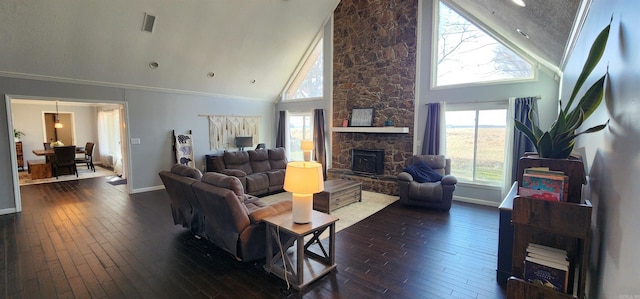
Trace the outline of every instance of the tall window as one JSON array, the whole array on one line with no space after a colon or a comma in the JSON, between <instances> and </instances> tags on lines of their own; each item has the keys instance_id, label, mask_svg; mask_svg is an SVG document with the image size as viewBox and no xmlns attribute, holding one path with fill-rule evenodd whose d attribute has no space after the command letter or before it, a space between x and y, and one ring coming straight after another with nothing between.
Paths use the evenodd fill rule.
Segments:
<instances>
[{"instance_id":1,"label":"tall window","mask_svg":"<svg viewBox=\"0 0 640 299\"><path fill-rule=\"evenodd\" d=\"M446 126L446 155L453 160L451 172L461 181L501 187L503 183L504 171L505 146L507 121L507 109L494 107L476 108L448 106L445 116Z\"/></svg>"},{"instance_id":2,"label":"tall window","mask_svg":"<svg viewBox=\"0 0 640 299\"><path fill-rule=\"evenodd\" d=\"M286 100L300 99L321 98L323 97L323 39L320 39L312 52L285 93L284 98Z\"/></svg>"},{"instance_id":3,"label":"tall window","mask_svg":"<svg viewBox=\"0 0 640 299\"><path fill-rule=\"evenodd\" d=\"M302 140L311 140L313 136L312 119L312 113L290 113L288 121L288 135L289 137L287 150L289 151L288 159L291 161L304 161L303 152L300 148Z\"/></svg>"},{"instance_id":4,"label":"tall window","mask_svg":"<svg viewBox=\"0 0 640 299\"><path fill-rule=\"evenodd\" d=\"M435 86L442 86L459 84L528 79L534 78L534 71L530 63L470 22L444 3L440 1L438 20L438 41L437 41Z\"/></svg>"}]
</instances>

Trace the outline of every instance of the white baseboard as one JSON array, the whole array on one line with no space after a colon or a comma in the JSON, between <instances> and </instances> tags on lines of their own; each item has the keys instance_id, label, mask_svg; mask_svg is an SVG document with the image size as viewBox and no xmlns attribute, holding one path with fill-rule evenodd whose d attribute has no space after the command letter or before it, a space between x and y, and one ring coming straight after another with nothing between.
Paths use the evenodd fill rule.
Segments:
<instances>
[{"instance_id":1,"label":"white baseboard","mask_svg":"<svg viewBox=\"0 0 640 299\"><path fill-rule=\"evenodd\" d=\"M501 202L497 202L486 200L472 198L457 196L453 196L453 200L463 202L475 204L489 206L498 208Z\"/></svg>"},{"instance_id":2,"label":"white baseboard","mask_svg":"<svg viewBox=\"0 0 640 299\"><path fill-rule=\"evenodd\" d=\"M147 192L152 191L160 190L165 189L164 185L157 185L159 186L155 186L143 188L132 189L131 194Z\"/></svg>"},{"instance_id":3,"label":"white baseboard","mask_svg":"<svg viewBox=\"0 0 640 299\"><path fill-rule=\"evenodd\" d=\"M16 209L14 208L8 208L6 209L0 209L0 215L2 215L16 213Z\"/></svg>"}]
</instances>

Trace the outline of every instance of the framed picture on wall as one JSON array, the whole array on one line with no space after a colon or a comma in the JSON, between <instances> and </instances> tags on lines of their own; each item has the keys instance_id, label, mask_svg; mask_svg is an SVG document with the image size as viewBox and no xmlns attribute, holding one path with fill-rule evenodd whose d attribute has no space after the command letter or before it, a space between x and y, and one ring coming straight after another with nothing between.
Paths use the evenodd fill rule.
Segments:
<instances>
[{"instance_id":1,"label":"framed picture on wall","mask_svg":"<svg viewBox=\"0 0 640 299\"><path fill-rule=\"evenodd\" d=\"M354 108L352 109L351 118L351 126L354 127L363 127L372 126L373 120L373 108Z\"/></svg>"}]
</instances>

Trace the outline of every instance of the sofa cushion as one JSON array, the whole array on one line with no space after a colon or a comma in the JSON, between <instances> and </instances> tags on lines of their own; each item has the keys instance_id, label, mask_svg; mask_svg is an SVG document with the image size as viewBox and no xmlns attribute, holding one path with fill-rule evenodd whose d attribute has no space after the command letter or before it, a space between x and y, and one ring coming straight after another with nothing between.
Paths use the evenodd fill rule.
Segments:
<instances>
[{"instance_id":1,"label":"sofa cushion","mask_svg":"<svg viewBox=\"0 0 640 299\"><path fill-rule=\"evenodd\" d=\"M269 181L268 176L264 173L256 173L246 176L246 192L250 194L261 194L267 192L269 187Z\"/></svg>"},{"instance_id":2,"label":"sofa cushion","mask_svg":"<svg viewBox=\"0 0 640 299\"><path fill-rule=\"evenodd\" d=\"M268 156L269 162L271 165L271 169L286 169L287 162L285 148L281 147L273 149L268 149Z\"/></svg>"},{"instance_id":3,"label":"sofa cushion","mask_svg":"<svg viewBox=\"0 0 640 299\"><path fill-rule=\"evenodd\" d=\"M258 173L265 172L271 170L271 166L268 160L268 155L267 150L263 149L253 150L248 151L250 163L253 173Z\"/></svg>"},{"instance_id":4,"label":"sofa cushion","mask_svg":"<svg viewBox=\"0 0 640 299\"><path fill-rule=\"evenodd\" d=\"M188 177L198 180L200 180L202 176L202 173L198 169L186 166L187 165L178 164L176 164L172 166L171 171L173 173L181 176Z\"/></svg>"},{"instance_id":5,"label":"sofa cushion","mask_svg":"<svg viewBox=\"0 0 640 299\"><path fill-rule=\"evenodd\" d=\"M284 186L285 172L286 174L285 169L278 169L267 172L266 173L269 179L269 185L272 186Z\"/></svg>"},{"instance_id":6,"label":"sofa cushion","mask_svg":"<svg viewBox=\"0 0 640 299\"><path fill-rule=\"evenodd\" d=\"M227 169L238 169L243 171L247 174L252 174L253 172L250 164L249 158L249 154L244 151L238 152L226 152L222 155Z\"/></svg>"},{"instance_id":7,"label":"sofa cushion","mask_svg":"<svg viewBox=\"0 0 640 299\"><path fill-rule=\"evenodd\" d=\"M231 190L236 196L240 202L244 202L245 198L245 195L243 187L240 181L237 177L224 175L224 174L213 172L207 172L202 176L201 181L214 186Z\"/></svg>"}]
</instances>

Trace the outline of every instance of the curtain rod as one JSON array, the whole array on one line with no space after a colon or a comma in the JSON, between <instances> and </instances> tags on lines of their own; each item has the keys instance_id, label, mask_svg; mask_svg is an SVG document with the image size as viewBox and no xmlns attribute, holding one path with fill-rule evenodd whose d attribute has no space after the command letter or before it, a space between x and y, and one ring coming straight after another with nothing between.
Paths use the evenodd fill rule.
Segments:
<instances>
[{"instance_id":1,"label":"curtain rod","mask_svg":"<svg viewBox=\"0 0 640 299\"><path fill-rule=\"evenodd\" d=\"M447 104L455 105L460 104L481 104L485 103L489 104L494 103L501 103L508 102L508 98L507 100L501 100L487 101L483 101L463 102L449 102L443 101ZM532 96L537 100L539 100L543 97L539 96ZM423 105L426 105L435 103L439 103L442 101L437 101L439 102L432 102L426 103Z\"/></svg>"},{"instance_id":2,"label":"curtain rod","mask_svg":"<svg viewBox=\"0 0 640 299\"><path fill-rule=\"evenodd\" d=\"M214 116L223 117L260 117L260 115L234 115L236 114L228 115L212 115L204 114L200 114L197 116L204 117Z\"/></svg>"}]
</instances>

